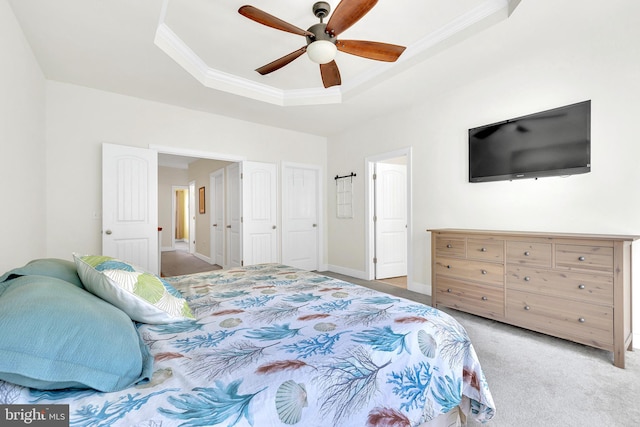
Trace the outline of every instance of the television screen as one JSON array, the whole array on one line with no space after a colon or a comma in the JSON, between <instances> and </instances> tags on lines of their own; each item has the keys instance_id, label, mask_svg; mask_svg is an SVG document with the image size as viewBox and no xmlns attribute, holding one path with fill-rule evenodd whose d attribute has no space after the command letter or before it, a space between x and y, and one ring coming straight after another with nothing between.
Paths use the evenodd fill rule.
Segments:
<instances>
[{"instance_id":1,"label":"television screen","mask_svg":"<svg viewBox=\"0 0 640 427\"><path fill-rule=\"evenodd\" d=\"M469 182L480 182L577 174L590 172L590 100L480 127L469 129Z\"/></svg>"}]
</instances>

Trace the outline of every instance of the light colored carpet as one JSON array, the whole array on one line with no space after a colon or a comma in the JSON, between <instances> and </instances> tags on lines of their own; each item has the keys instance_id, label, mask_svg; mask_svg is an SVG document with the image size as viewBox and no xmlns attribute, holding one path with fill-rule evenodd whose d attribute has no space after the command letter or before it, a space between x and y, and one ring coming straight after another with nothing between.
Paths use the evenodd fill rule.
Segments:
<instances>
[{"instance_id":1,"label":"light colored carpet","mask_svg":"<svg viewBox=\"0 0 640 427\"><path fill-rule=\"evenodd\" d=\"M480 361L497 408L495 418L484 425L496 427L640 427L640 351L626 352L626 370L613 367L613 353L581 345L450 309L442 309L459 321L467 330ZM329 272L321 272L327 275L428 304L431 297L381 283L364 281ZM481 425L470 420L467 425L475 427Z\"/></svg>"},{"instance_id":2,"label":"light colored carpet","mask_svg":"<svg viewBox=\"0 0 640 427\"><path fill-rule=\"evenodd\" d=\"M185 251L176 250L174 251L162 251L161 270L161 276L165 277L176 276L220 269L223 268L214 264L212 265Z\"/></svg>"}]
</instances>

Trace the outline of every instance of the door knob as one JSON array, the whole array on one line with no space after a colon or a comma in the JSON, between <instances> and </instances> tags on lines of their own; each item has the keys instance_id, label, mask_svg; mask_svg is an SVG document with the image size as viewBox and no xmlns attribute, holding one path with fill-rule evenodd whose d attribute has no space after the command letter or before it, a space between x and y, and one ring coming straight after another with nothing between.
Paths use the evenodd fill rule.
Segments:
<instances>
[{"instance_id":1,"label":"door knob","mask_svg":"<svg viewBox=\"0 0 640 427\"><path fill-rule=\"evenodd\" d=\"M277 228L276 225L273 225L272 228L273 229L275 230Z\"/></svg>"},{"instance_id":2,"label":"door knob","mask_svg":"<svg viewBox=\"0 0 640 427\"><path fill-rule=\"evenodd\" d=\"M231 225L228 225L225 227L230 229L231 227Z\"/></svg>"},{"instance_id":3,"label":"door knob","mask_svg":"<svg viewBox=\"0 0 640 427\"><path fill-rule=\"evenodd\" d=\"M108 230L105 231L105 234L110 235L112 234L112 231L108 229Z\"/></svg>"},{"instance_id":4,"label":"door knob","mask_svg":"<svg viewBox=\"0 0 640 427\"><path fill-rule=\"evenodd\" d=\"M213 227L217 227L219 225L217 224L213 224Z\"/></svg>"},{"instance_id":5,"label":"door knob","mask_svg":"<svg viewBox=\"0 0 640 427\"><path fill-rule=\"evenodd\" d=\"M317 227L317 224L312 224L312 227L315 227L313 228Z\"/></svg>"}]
</instances>

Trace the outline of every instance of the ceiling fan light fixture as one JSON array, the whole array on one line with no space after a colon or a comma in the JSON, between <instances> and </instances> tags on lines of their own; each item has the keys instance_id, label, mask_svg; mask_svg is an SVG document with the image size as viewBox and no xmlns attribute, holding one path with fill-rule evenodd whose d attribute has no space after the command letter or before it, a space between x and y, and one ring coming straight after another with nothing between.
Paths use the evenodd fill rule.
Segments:
<instances>
[{"instance_id":1,"label":"ceiling fan light fixture","mask_svg":"<svg viewBox=\"0 0 640 427\"><path fill-rule=\"evenodd\" d=\"M307 45L307 53L310 60L318 64L325 64L330 62L334 60L337 52L337 48L335 44L328 40L317 40Z\"/></svg>"}]
</instances>

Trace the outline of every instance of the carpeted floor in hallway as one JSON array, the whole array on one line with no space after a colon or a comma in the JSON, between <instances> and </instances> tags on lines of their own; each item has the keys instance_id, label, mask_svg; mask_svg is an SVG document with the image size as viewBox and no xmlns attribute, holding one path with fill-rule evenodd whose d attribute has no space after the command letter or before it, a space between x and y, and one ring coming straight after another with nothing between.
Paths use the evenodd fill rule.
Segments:
<instances>
[{"instance_id":1,"label":"carpeted floor in hallway","mask_svg":"<svg viewBox=\"0 0 640 427\"><path fill-rule=\"evenodd\" d=\"M172 251L162 251L161 276L165 277L176 276L187 274L221 269L221 266L213 264L213 265L185 251L177 250Z\"/></svg>"}]
</instances>

